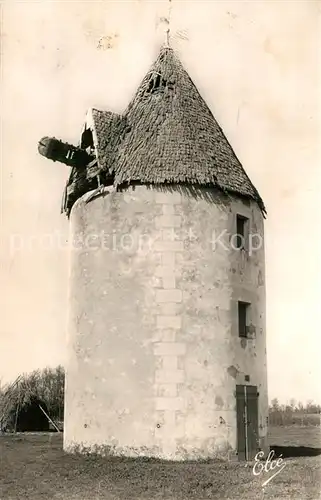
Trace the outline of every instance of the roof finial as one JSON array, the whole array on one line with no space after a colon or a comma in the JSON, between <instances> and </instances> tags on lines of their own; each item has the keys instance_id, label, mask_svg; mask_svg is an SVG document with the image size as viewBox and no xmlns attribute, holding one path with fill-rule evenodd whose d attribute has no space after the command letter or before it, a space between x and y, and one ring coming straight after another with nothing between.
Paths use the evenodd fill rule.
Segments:
<instances>
[{"instance_id":1,"label":"roof finial","mask_svg":"<svg viewBox=\"0 0 321 500\"><path fill-rule=\"evenodd\" d=\"M168 0L169 3L168 10L167 24L168 26L165 33L165 47L168 48L170 47L170 27L171 17L171 13L172 3L171 5L172 0Z\"/></svg>"}]
</instances>

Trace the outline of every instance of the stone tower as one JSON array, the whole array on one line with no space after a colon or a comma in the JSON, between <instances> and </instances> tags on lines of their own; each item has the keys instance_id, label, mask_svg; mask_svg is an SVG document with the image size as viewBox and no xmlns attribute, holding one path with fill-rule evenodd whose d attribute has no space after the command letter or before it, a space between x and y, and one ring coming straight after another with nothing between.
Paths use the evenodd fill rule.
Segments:
<instances>
[{"instance_id":1,"label":"stone tower","mask_svg":"<svg viewBox=\"0 0 321 500\"><path fill-rule=\"evenodd\" d=\"M88 113L81 137L79 148L86 151L91 160L72 167L64 198L63 208L70 217L71 245L68 351L66 382L64 449L68 451L83 451L132 456L142 455L177 460L237 455L241 459L251 459L260 450L267 451L267 425L268 411L265 320L265 265L263 239L264 205L215 119L172 49L163 48L123 115L92 109Z\"/></svg>"}]
</instances>

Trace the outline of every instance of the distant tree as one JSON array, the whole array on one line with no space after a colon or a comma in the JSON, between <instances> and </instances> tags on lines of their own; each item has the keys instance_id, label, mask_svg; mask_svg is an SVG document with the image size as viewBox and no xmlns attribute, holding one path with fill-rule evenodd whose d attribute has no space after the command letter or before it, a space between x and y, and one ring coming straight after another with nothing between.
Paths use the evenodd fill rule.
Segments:
<instances>
[{"instance_id":1,"label":"distant tree","mask_svg":"<svg viewBox=\"0 0 321 500\"><path fill-rule=\"evenodd\" d=\"M269 408L269 421L270 425L282 426L283 425L299 425L303 426L312 425L320 425L321 406L310 400L304 405L299 400L298 402L292 397L287 404L280 404L277 398L271 400Z\"/></svg>"},{"instance_id":2,"label":"distant tree","mask_svg":"<svg viewBox=\"0 0 321 500\"><path fill-rule=\"evenodd\" d=\"M309 413L312 405L313 403L313 401L312 400L308 400L304 406L304 409L305 413Z\"/></svg>"},{"instance_id":3,"label":"distant tree","mask_svg":"<svg viewBox=\"0 0 321 500\"><path fill-rule=\"evenodd\" d=\"M271 425L282 425L282 415L279 402L277 398L273 398L270 405L269 412L269 420Z\"/></svg>"},{"instance_id":4,"label":"distant tree","mask_svg":"<svg viewBox=\"0 0 321 500\"><path fill-rule=\"evenodd\" d=\"M293 412L294 411L297 409L296 404L296 400L293 398L291 398L290 401L290 406Z\"/></svg>"},{"instance_id":5,"label":"distant tree","mask_svg":"<svg viewBox=\"0 0 321 500\"><path fill-rule=\"evenodd\" d=\"M46 368L39 373L38 382L38 391L39 397L44 400L47 406L49 411L54 415L61 420L63 416L64 400L64 387L65 373L63 367L59 365L58 367L54 368Z\"/></svg>"},{"instance_id":6,"label":"distant tree","mask_svg":"<svg viewBox=\"0 0 321 500\"><path fill-rule=\"evenodd\" d=\"M277 398L273 398L275 399L272 399L271 403L271 407L273 411L279 411L280 409L280 407L279 402Z\"/></svg>"},{"instance_id":7,"label":"distant tree","mask_svg":"<svg viewBox=\"0 0 321 500\"><path fill-rule=\"evenodd\" d=\"M317 405L317 404L312 401L314 400L308 400L307 403L306 407L306 411L309 415L310 414L320 413L320 409L321 409L320 405Z\"/></svg>"}]
</instances>

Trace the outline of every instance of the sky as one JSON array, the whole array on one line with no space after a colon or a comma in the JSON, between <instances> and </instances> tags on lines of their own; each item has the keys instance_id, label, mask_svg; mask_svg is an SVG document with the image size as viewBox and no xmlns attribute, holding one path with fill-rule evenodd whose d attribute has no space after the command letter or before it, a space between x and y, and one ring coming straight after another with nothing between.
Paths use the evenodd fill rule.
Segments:
<instances>
[{"instance_id":1,"label":"sky","mask_svg":"<svg viewBox=\"0 0 321 500\"><path fill-rule=\"evenodd\" d=\"M165 24L159 20L168 15L169 1L66 1L16 2L12 0L1 3L1 242L0 381L7 382L22 372L66 362L65 350L68 274L68 220L60 212L61 199L69 168L49 161L37 154L37 142L44 136L54 136L74 144L78 143L86 112L89 107L122 112L155 58L164 39ZM320 135L320 76L319 39L320 3L316 1L184 1L172 0L170 21L171 43L223 130L237 155L265 202L268 213L265 228L267 294L267 341L269 397L285 402L291 398L321 402L320 385L320 223L320 153L318 142Z\"/></svg>"}]
</instances>

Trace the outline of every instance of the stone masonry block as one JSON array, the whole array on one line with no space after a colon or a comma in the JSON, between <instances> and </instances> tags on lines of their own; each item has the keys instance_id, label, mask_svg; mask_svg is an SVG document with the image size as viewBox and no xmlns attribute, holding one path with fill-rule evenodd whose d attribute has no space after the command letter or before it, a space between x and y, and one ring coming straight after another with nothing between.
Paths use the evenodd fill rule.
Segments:
<instances>
[{"instance_id":1,"label":"stone masonry block","mask_svg":"<svg viewBox=\"0 0 321 500\"><path fill-rule=\"evenodd\" d=\"M177 397L173 398L157 398L156 401L156 410L183 410L184 408L184 399L182 398Z\"/></svg>"},{"instance_id":2,"label":"stone masonry block","mask_svg":"<svg viewBox=\"0 0 321 500\"><path fill-rule=\"evenodd\" d=\"M162 342L158 343L154 343L154 355L169 356L177 356L184 355L186 351L186 347L184 343L174 342Z\"/></svg>"},{"instance_id":3,"label":"stone masonry block","mask_svg":"<svg viewBox=\"0 0 321 500\"><path fill-rule=\"evenodd\" d=\"M157 327L160 328L165 328L180 329L181 327L181 318L180 316L162 315L158 315L157 318Z\"/></svg>"},{"instance_id":4,"label":"stone masonry block","mask_svg":"<svg viewBox=\"0 0 321 500\"><path fill-rule=\"evenodd\" d=\"M156 292L156 301L159 303L165 303L163 302L172 303L170 302L178 303L182 302L182 292L181 290L173 289L167 289L163 290L161 289L157 289Z\"/></svg>"},{"instance_id":5,"label":"stone masonry block","mask_svg":"<svg viewBox=\"0 0 321 500\"><path fill-rule=\"evenodd\" d=\"M160 358L162 361L162 365L158 368L166 371L170 371L177 370L178 368L178 359L182 359L183 358L173 355L167 355L165 356L159 356L159 360Z\"/></svg>"},{"instance_id":6,"label":"stone masonry block","mask_svg":"<svg viewBox=\"0 0 321 500\"><path fill-rule=\"evenodd\" d=\"M155 218L156 227L159 228L177 228L181 226L181 216L177 215L163 215Z\"/></svg>"},{"instance_id":7,"label":"stone masonry block","mask_svg":"<svg viewBox=\"0 0 321 500\"><path fill-rule=\"evenodd\" d=\"M164 215L174 215L175 213L175 209L174 205L166 204L164 204L162 208L162 211Z\"/></svg>"},{"instance_id":8,"label":"stone masonry block","mask_svg":"<svg viewBox=\"0 0 321 500\"><path fill-rule=\"evenodd\" d=\"M174 275L172 276L166 276L162 278L162 285L164 289L175 289L176 287L176 279Z\"/></svg>"},{"instance_id":9,"label":"stone masonry block","mask_svg":"<svg viewBox=\"0 0 321 500\"><path fill-rule=\"evenodd\" d=\"M164 413L164 425L173 429L175 426L176 428L176 412L182 410L173 410L171 407L170 409L162 410Z\"/></svg>"},{"instance_id":10,"label":"stone masonry block","mask_svg":"<svg viewBox=\"0 0 321 500\"><path fill-rule=\"evenodd\" d=\"M185 372L182 370L166 370L160 369L155 371L155 379L156 383L164 384L167 383L181 383L184 381L185 377Z\"/></svg>"},{"instance_id":11,"label":"stone masonry block","mask_svg":"<svg viewBox=\"0 0 321 500\"><path fill-rule=\"evenodd\" d=\"M170 227L172 228L166 228L161 230L161 236L159 239L163 241L176 241L181 239L179 234L178 233L178 229L176 228Z\"/></svg>"},{"instance_id":12,"label":"stone masonry block","mask_svg":"<svg viewBox=\"0 0 321 500\"><path fill-rule=\"evenodd\" d=\"M175 268L176 261L176 257L174 252L168 252L161 254L161 261L162 265L167 267L174 268Z\"/></svg>"},{"instance_id":13,"label":"stone masonry block","mask_svg":"<svg viewBox=\"0 0 321 500\"><path fill-rule=\"evenodd\" d=\"M181 194L177 192L157 192L155 197L156 203L163 204L180 204L181 202Z\"/></svg>"},{"instance_id":14,"label":"stone masonry block","mask_svg":"<svg viewBox=\"0 0 321 500\"><path fill-rule=\"evenodd\" d=\"M184 250L184 243L181 241L155 241L154 248L155 252L183 252Z\"/></svg>"},{"instance_id":15,"label":"stone masonry block","mask_svg":"<svg viewBox=\"0 0 321 500\"><path fill-rule=\"evenodd\" d=\"M156 329L158 330L154 330L152 340L152 342L175 342L176 338L176 330L172 329Z\"/></svg>"},{"instance_id":16,"label":"stone masonry block","mask_svg":"<svg viewBox=\"0 0 321 500\"><path fill-rule=\"evenodd\" d=\"M181 313L182 305L178 303L163 303L159 304L159 314L164 315L177 315Z\"/></svg>"},{"instance_id":17,"label":"stone masonry block","mask_svg":"<svg viewBox=\"0 0 321 500\"><path fill-rule=\"evenodd\" d=\"M173 273L174 275L178 272L172 267L168 266L159 266L156 268L155 275L158 277L173 277ZM170 255L168 254L163 254L166 255Z\"/></svg>"},{"instance_id":18,"label":"stone masonry block","mask_svg":"<svg viewBox=\"0 0 321 500\"><path fill-rule=\"evenodd\" d=\"M157 384L155 387L157 397L176 397L177 395L177 384L169 383L165 384Z\"/></svg>"}]
</instances>

